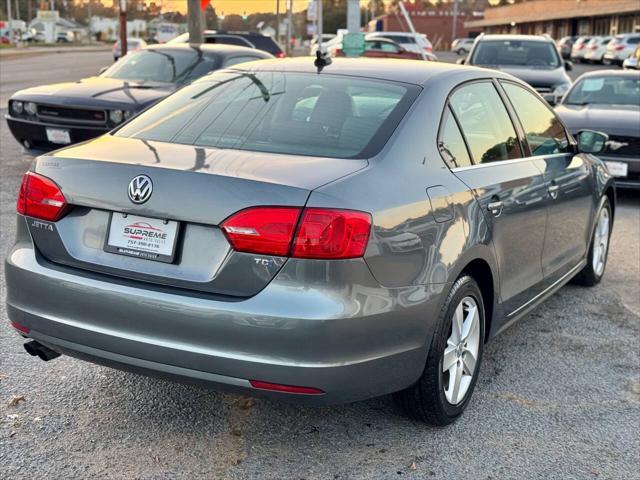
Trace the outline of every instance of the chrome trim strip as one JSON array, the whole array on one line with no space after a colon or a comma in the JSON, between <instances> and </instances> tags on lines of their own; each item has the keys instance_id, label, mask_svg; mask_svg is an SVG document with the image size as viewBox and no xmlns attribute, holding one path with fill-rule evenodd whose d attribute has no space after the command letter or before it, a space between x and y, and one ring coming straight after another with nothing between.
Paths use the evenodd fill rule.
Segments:
<instances>
[{"instance_id":1,"label":"chrome trim strip","mask_svg":"<svg viewBox=\"0 0 640 480\"><path fill-rule=\"evenodd\" d=\"M581 262L575 266L568 272L555 282L533 298L509 314L508 313L507 317L511 317L515 315L535 302L540 298L545 295L551 290L552 290L566 279L574 274L583 267L583 262Z\"/></svg>"},{"instance_id":2,"label":"chrome trim strip","mask_svg":"<svg viewBox=\"0 0 640 480\"><path fill-rule=\"evenodd\" d=\"M481 164L476 164L468 166L458 167L452 168L451 171L455 173L456 172L475 169L483 167L488 167L521 163L526 161L530 161L542 159L555 158L572 154L569 152L565 153L561 153L546 155L540 155L509 160L505 160Z\"/></svg>"}]
</instances>

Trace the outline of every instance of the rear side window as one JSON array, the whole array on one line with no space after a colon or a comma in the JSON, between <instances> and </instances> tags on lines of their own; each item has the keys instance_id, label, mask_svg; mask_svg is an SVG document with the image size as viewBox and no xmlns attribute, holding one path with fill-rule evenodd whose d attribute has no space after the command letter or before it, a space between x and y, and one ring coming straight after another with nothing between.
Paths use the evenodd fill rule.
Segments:
<instances>
[{"instance_id":1,"label":"rear side window","mask_svg":"<svg viewBox=\"0 0 640 480\"><path fill-rule=\"evenodd\" d=\"M566 153L570 151L569 141L564 128L553 112L537 97L526 89L514 84L504 82L503 86L519 118L525 133L532 155L544 155L560 153Z\"/></svg>"},{"instance_id":2,"label":"rear side window","mask_svg":"<svg viewBox=\"0 0 640 480\"><path fill-rule=\"evenodd\" d=\"M266 51L274 55L282 52L281 48L277 44L272 38L265 36L251 36L247 39L256 46L254 47L261 50Z\"/></svg>"},{"instance_id":3,"label":"rear side window","mask_svg":"<svg viewBox=\"0 0 640 480\"><path fill-rule=\"evenodd\" d=\"M630 37L627 42L628 44L633 45L637 45L639 42L640 44L640 37Z\"/></svg>"},{"instance_id":4,"label":"rear side window","mask_svg":"<svg viewBox=\"0 0 640 480\"><path fill-rule=\"evenodd\" d=\"M177 92L137 117L118 131L115 135L143 139L210 147L300 155L323 156L339 158L366 158L374 155L380 151L420 91L420 87L398 83L349 77L298 73L225 71L215 73Z\"/></svg>"},{"instance_id":5,"label":"rear side window","mask_svg":"<svg viewBox=\"0 0 640 480\"><path fill-rule=\"evenodd\" d=\"M517 158L521 158L522 154L516 132L506 109L492 82L477 82L457 88L450 98L450 105L460 123L460 127L469 147L474 163L487 163Z\"/></svg>"},{"instance_id":6,"label":"rear side window","mask_svg":"<svg viewBox=\"0 0 640 480\"><path fill-rule=\"evenodd\" d=\"M233 45L248 47L252 46L246 41L242 38L238 37L226 36L216 36L212 37L206 37L206 43L211 43Z\"/></svg>"},{"instance_id":7,"label":"rear side window","mask_svg":"<svg viewBox=\"0 0 640 480\"><path fill-rule=\"evenodd\" d=\"M441 154L450 168L462 167L471 165L471 160L468 153L464 140L457 123L449 108L447 108L444 115L441 127L438 148Z\"/></svg>"}]
</instances>

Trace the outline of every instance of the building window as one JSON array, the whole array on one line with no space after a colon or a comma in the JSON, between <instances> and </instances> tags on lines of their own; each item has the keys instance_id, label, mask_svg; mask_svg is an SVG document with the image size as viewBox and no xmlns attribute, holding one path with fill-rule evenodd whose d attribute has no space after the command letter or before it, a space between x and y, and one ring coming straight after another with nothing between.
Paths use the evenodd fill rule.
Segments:
<instances>
[{"instance_id":1,"label":"building window","mask_svg":"<svg viewBox=\"0 0 640 480\"><path fill-rule=\"evenodd\" d=\"M619 34L630 33L634 32L634 18L631 14L626 16L620 16L618 19L618 30L617 30Z\"/></svg>"}]
</instances>

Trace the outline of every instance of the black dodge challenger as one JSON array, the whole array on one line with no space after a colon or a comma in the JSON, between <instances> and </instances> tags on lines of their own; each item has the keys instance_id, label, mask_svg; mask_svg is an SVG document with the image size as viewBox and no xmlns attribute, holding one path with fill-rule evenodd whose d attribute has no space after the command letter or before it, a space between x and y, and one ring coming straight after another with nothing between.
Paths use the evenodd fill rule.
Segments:
<instances>
[{"instance_id":1,"label":"black dodge challenger","mask_svg":"<svg viewBox=\"0 0 640 480\"><path fill-rule=\"evenodd\" d=\"M274 57L268 53L260 50L237 46L217 44L176 44L159 46L155 45L129 54L97 76L71 82L35 87L19 91L10 98L6 118L13 136L29 151L43 152L94 138L111 130L147 107L196 79L212 71L240 63Z\"/></svg>"}]
</instances>

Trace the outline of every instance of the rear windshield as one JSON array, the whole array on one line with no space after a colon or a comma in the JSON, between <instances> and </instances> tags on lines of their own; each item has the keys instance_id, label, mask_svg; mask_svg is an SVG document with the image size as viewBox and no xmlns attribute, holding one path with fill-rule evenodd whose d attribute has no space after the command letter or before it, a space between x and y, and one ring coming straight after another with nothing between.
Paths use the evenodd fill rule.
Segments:
<instances>
[{"instance_id":1,"label":"rear windshield","mask_svg":"<svg viewBox=\"0 0 640 480\"><path fill-rule=\"evenodd\" d=\"M261 50L266 51L274 55L282 52L281 48L277 44L272 38L265 36L259 36L250 36L246 37L249 41L255 45L255 47Z\"/></svg>"},{"instance_id":2,"label":"rear windshield","mask_svg":"<svg viewBox=\"0 0 640 480\"><path fill-rule=\"evenodd\" d=\"M600 104L627 105L635 105L640 106L640 78L609 76L601 77L587 77L577 82L564 100L564 104L575 105Z\"/></svg>"},{"instance_id":3,"label":"rear windshield","mask_svg":"<svg viewBox=\"0 0 640 480\"><path fill-rule=\"evenodd\" d=\"M523 66L556 68L560 66L560 60L555 46L552 42L533 41L513 40L493 41L483 41L477 44L471 62L472 65L493 66Z\"/></svg>"},{"instance_id":4,"label":"rear windshield","mask_svg":"<svg viewBox=\"0 0 640 480\"><path fill-rule=\"evenodd\" d=\"M227 70L214 73L180 90L137 117L116 132L117 136L217 148L340 158L367 158L379 152L391 135L419 92L418 86L375 80L367 80L353 77L282 72L259 72L255 73Z\"/></svg>"},{"instance_id":5,"label":"rear windshield","mask_svg":"<svg viewBox=\"0 0 640 480\"><path fill-rule=\"evenodd\" d=\"M378 35L381 37L390 39L398 43L405 44L414 44L416 43L416 39L414 37L410 36L402 35L385 34L381 35Z\"/></svg>"}]
</instances>

